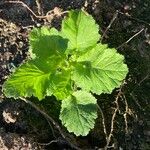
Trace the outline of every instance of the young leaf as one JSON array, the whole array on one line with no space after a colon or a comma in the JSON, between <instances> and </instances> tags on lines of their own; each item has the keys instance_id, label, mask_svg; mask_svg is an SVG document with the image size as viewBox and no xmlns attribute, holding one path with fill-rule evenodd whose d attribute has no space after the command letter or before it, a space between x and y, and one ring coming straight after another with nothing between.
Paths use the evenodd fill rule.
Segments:
<instances>
[{"instance_id":1,"label":"young leaf","mask_svg":"<svg viewBox=\"0 0 150 150\"><path fill-rule=\"evenodd\" d=\"M61 69L60 71L58 70L52 74L51 75L50 80L51 78L50 83L50 84L49 88L47 92L53 93L53 94L57 99L62 100L68 97L68 95L70 95L71 94L73 90L72 91L71 78L71 70L69 69Z\"/></svg>"},{"instance_id":2,"label":"young leaf","mask_svg":"<svg viewBox=\"0 0 150 150\"><path fill-rule=\"evenodd\" d=\"M97 117L97 111L96 100L91 94L84 91L79 91L75 92L70 96L66 99L62 101L62 103L60 117L61 120L63 125L67 128L69 132L73 132L76 136L83 135L81 136L86 136L89 132L94 126L95 120Z\"/></svg>"},{"instance_id":3,"label":"young leaf","mask_svg":"<svg viewBox=\"0 0 150 150\"><path fill-rule=\"evenodd\" d=\"M89 47L90 47L96 44L100 37L99 33L99 28L97 24L95 24L95 20L89 15L82 11L70 11L69 13L69 17L63 20L62 24L62 28L61 30L62 36L67 38L68 40L69 38L68 48L67 52L69 53L69 52L74 50L77 51L82 51Z\"/></svg>"},{"instance_id":4,"label":"young leaf","mask_svg":"<svg viewBox=\"0 0 150 150\"><path fill-rule=\"evenodd\" d=\"M56 98L61 100L64 99L73 92L72 91L70 79L70 73L71 73L69 69L58 71L59 65L60 63L61 65L61 61L60 57L56 57L51 57L51 59L47 59L43 60L44 59L38 59L32 60L20 66L4 84L3 86L3 90L6 96L9 97L13 97L17 98L22 97L29 97L33 95L39 99L39 100L43 99L46 95L51 97L52 93Z\"/></svg>"},{"instance_id":5,"label":"young leaf","mask_svg":"<svg viewBox=\"0 0 150 150\"><path fill-rule=\"evenodd\" d=\"M31 32L29 37L30 49L29 51L32 58L36 57L43 58L45 59L54 55L62 55L65 51L67 47L68 40L67 39L63 39L60 35L59 37L59 32L54 28L50 29L46 27L41 27L43 28L34 28Z\"/></svg>"},{"instance_id":6,"label":"young leaf","mask_svg":"<svg viewBox=\"0 0 150 150\"><path fill-rule=\"evenodd\" d=\"M106 46L107 45L98 44L97 46L89 51L78 58L77 63L73 72L72 79L74 80L78 87L80 87L85 90L90 91L97 94L106 93L111 93L114 88L118 87L121 83L121 81L125 78L128 71L126 64L124 64L124 57L118 53L117 53L115 49L111 49Z\"/></svg>"},{"instance_id":7,"label":"young leaf","mask_svg":"<svg viewBox=\"0 0 150 150\"><path fill-rule=\"evenodd\" d=\"M48 64L45 61L41 60L32 60L20 66L9 78L4 84L3 86L3 90L6 96L9 97L19 98L20 97L29 97L33 95L39 99L40 100L44 98L46 94L46 89L48 88L49 84L50 69Z\"/></svg>"}]
</instances>

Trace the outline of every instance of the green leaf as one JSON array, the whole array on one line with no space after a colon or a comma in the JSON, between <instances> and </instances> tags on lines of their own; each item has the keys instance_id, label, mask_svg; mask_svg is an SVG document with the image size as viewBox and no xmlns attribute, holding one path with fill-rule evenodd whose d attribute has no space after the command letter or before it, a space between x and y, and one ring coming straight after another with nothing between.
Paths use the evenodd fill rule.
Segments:
<instances>
[{"instance_id":1,"label":"green leaf","mask_svg":"<svg viewBox=\"0 0 150 150\"><path fill-rule=\"evenodd\" d=\"M95 119L97 118L97 111L96 100L91 94L84 91L77 91L72 94L72 96L70 96L66 99L62 101L62 103L60 117L61 120L63 125L67 128L69 132L73 132L76 136L83 135L81 136L85 136L89 133L90 129L94 128Z\"/></svg>"},{"instance_id":2,"label":"green leaf","mask_svg":"<svg viewBox=\"0 0 150 150\"><path fill-rule=\"evenodd\" d=\"M107 45L98 44L97 46L86 53L79 57L75 66L72 77L72 80L74 80L77 86L80 87L85 90L90 91L97 94L106 93L111 93L114 88L119 87L122 81L126 76L127 72L128 74L128 69L126 64L124 64L124 56L118 53L117 53L115 49L111 49L106 46Z\"/></svg>"},{"instance_id":3,"label":"green leaf","mask_svg":"<svg viewBox=\"0 0 150 150\"><path fill-rule=\"evenodd\" d=\"M73 90L72 91L71 75L71 70L69 69L62 69L58 70L55 70L57 71L53 73L50 78L51 78L50 84L49 88L47 92L53 93L53 94L57 99L62 100L68 97L68 95L72 95L71 94Z\"/></svg>"},{"instance_id":4,"label":"green leaf","mask_svg":"<svg viewBox=\"0 0 150 150\"><path fill-rule=\"evenodd\" d=\"M62 64L61 65L62 61L61 58L57 56L54 57L51 57L51 59L47 59L43 60L44 59L38 59L32 60L20 66L10 77L4 84L3 86L3 90L6 96L9 97L19 98L20 97L29 97L33 95L33 96L38 97L39 100L43 99L46 95L51 97L52 93L56 98L61 100L66 98L67 97L72 93L70 74L71 73L69 69L68 70L66 69L60 68ZM61 69L62 70L60 72L59 69Z\"/></svg>"},{"instance_id":5,"label":"green leaf","mask_svg":"<svg viewBox=\"0 0 150 150\"><path fill-rule=\"evenodd\" d=\"M61 30L62 36L67 38L68 40L69 38L68 48L68 52L75 50L78 51L82 51L89 47L90 47L96 44L100 37L99 33L99 29L98 25L95 24L95 20L89 15L82 11L70 11L69 13L69 17L63 20L62 24L62 28Z\"/></svg>"},{"instance_id":6,"label":"green leaf","mask_svg":"<svg viewBox=\"0 0 150 150\"><path fill-rule=\"evenodd\" d=\"M46 89L48 88L49 84L49 77L51 73L50 72L49 66L46 62L47 61L39 60L32 60L20 66L9 78L4 84L3 86L3 90L6 96L9 97L19 98L20 97L29 97L33 95L36 97L40 98L38 99L40 100L44 98L46 94Z\"/></svg>"},{"instance_id":7,"label":"green leaf","mask_svg":"<svg viewBox=\"0 0 150 150\"><path fill-rule=\"evenodd\" d=\"M48 27L43 27L41 28L34 28L31 32L29 37L30 49L29 51L32 58L35 58L35 56L41 58L47 58L52 56L53 55L62 55L65 51L67 47L68 40L67 39L63 39L60 35L59 37L59 32L54 28L49 29Z\"/></svg>"}]
</instances>

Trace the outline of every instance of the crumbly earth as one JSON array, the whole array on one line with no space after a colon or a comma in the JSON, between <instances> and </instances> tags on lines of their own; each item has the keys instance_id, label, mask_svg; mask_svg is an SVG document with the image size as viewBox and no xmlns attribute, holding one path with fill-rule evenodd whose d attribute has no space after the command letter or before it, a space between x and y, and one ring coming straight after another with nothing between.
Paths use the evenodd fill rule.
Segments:
<instances>
[{"instance_id":1,"label":"crumbly earth","mask_svg":"<svg viewBox=\"0 0 150 150\"><path fill-rule=\"evenodd\" d=\"M129 68L129 73L125 81L125 84L122 90L124 97L119 99L119 110L115 119L113 135L112 139L110 143L111 149L146 150L150 149L150 122L149 118L150 102L150 24L150 0L141 1L143 0L117 0L113 1L109 0L71 0L35 0L37 1L28 0L22 1L27 4L33 11L36 15L43 15L57 7L59 11L64 11L72 9L83 9L93 16L101 28L99 31L102 35L110 23L117 10L120 11L104 36L102 43L106 43L111 47L115 47L119 52L125 56L126 62ZM35 109L24 102L19 100L7 99L2 92L2 85L12 71L27 59L28 55L28 34L33 27L39 27L43 25L59 29L63 16L58 16L51 12L51 17L46 19L41 19L34 17L32 13L26 8L19 4L15 4L5 3L7 0L1 0L0 3L0 150L30 150L30 149L34 150L38 149L42 150L47 149L53 150L73 149L66 141L62 139L60 134L54 126L49 122L37 111ZM84 150L90 149L95 150L104 148L106 144L105 135L103 130L101 114L99 114L95 127L87 137L76 137L70 134L61 126L62 130L73 144ZM117 89L110 95L105 95L97 96L98 102L101 107L105 117L107 133L111 132L110 131L111 118L116 106L114 103L117 93ZM58 117L59 115L60 103L54 100L56 98L46 98L45 102L38 102L36 98L31 98L32 103L33 102L48 114L54 118L60 124ZM143 30L139 35L132 37L138 32L143 29Z\"/></svg>"},{"instance_id":2,"label":"crumbly earth","mask_svg":"<svg viewBox=\"0 0 150 150\"><path fill-rule=\"evenodd\" d=\"M0 149L3 150L19 150L17 149L24 150L34 150L32 149L37 150L42 148L40 147L34 142L33 138L30 137L25 135L21 135L13 133L7 133L4 131L0 131Z\"/></svg>"}]
</instances>

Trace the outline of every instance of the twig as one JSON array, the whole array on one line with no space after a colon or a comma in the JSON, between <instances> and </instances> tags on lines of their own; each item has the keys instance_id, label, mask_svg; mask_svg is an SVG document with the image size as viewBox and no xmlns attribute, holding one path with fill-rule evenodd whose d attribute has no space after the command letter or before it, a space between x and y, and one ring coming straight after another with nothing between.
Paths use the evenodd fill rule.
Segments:
<instances>
[{"instance_id":1,"label":"twig","mask_svg":"<svg viewBox=\"0 0 150 150\"><path fill-rule=\"evenodd\" d=\"M35 1L37 6L38 12L39 15L43 14L43 10L41 6L41 0L37 0Z\"/></svg>"},{"instance_id":2,"label":"twig","mask_svg":"<svg viewBox=\"0 0 150 150\"><path fill-rule=\"evenodd\" d=\"M130 95L135 102L139 108L140 109L142 109L141 105L139 103L136 98L134 94L134 91L146 80L150 77L150 76L149 72L138 84L136 84L132 91L131 90Z\"/></svg>"},{"instance_id":3,"label":"twig","mask_svg":"<svg viewBox=\"0 0 150 150\"><path fill-rule=\"evenodd\" d=\"M107 132L105 124L105 118L102 110L100 106L97 104L97 106L101 114L102 118L102 123L105 136L107 142L108 137L107 134Z\"/></svg>"},{"instance_id":4,"label":"twig","mask_svg":"<svg viewBox=\"0 0 150 150\"><path fill-rule=\"evenodd\" d=\"M150 73L148 73L141 81L140 80L138 84L136 84L131 92L132 95L136 89L146 80L150 77ZM149 70L148 69L148 71L149 71Z\"/></svg>"},{"instance_id":5,"label":"twig","mask_svg":"<svg viewBox=\"0 0 150 150\"><path fill-rule=\"evenodd\" d=\"M53 143L57 143L59 141L57 140L53 140L48 143L37 143L40 145L47 146L52 144Z\"/></svg>"},{"instance_id":6,"label":"twig","mask_svg":"<svg viewBox=\"0 0 150 150\"><path fill-rule=\"evenodd\" d=\"M56 127L57 128L63 138L67 141L68 145L71 145L69 146L77 150L82 150L76 146L69 141L64 134L60 127L58 123L54 121L55 120L39 108L33 103L32 102L27 100L27 99L21 97L19 98L29 104L39 112L46 118L52 122L55 128Z\"/></svg>"},{"instance_id":7,"label":"twig","mask_svg":"<svg viewBox=\"0 0 150 150\"><path fill-rule=\"evenodd\" d=\"M113 135L114 127L114 123L117 112L119 109L118 101L120 97L121 93L122 94L121 87L116 97L115 101L116 107L112 116L111 123L111 129L107 139L105 148L103 149L107 150L109 146L111 139L111 138Z\"/></svg>"},{"instance_id":8,"label":"twig","mask_svg":"<svg viewBox=\"0 0 150 150\"><path fill-rule=\"evenodd\" d=\"M131 16L131 15L124 13L120 11L118 11L118 13L125 16L138 22L143 23L149 26L150 26L150 23L149 23L145 21Z\"/></svg>"},{"instance_id":9,"label":"twig","mask_svg":"<svg viewBox=\"0 0 150 150\"><path fill-rule=\"evenodd\" d=\"M27 100L27 99L21 97L19 98L29 104L39 112L53 123L53 124L59 131L63 138L65 138L65 136L61 130L60 126L55 122L53 118L52 118L47 114L39 108L33 103L32 102Z\"/></svg>"},{"instance_id":10,"label":"twig","mask_svg":"<svg viewBox=\"0 0 150 150\"><path fill-rule=\"evenodd\" d=\"M33 16L37 18L42 19L46 18L46 16L39 16L34 13L28 6L28 5L21 1L6 1L3 3L9 3L16 4L20 4L28 10Z\"/></svg>"},{"instance_id":11,"label":"twig","mask_svg":"<svg viewBox=\"0 0 150 150\"><path fill-rule=\"evenodd\" d=\"M47 19L47 21L50 15L49 14L55 10L48 11L46 15L42 16L41 14L41 16L37 15L33 12L34 11L30 9L29 6L24 3L25 2L19 1L6 1L2 3L18 4L19 4L26 8L35 18L40 19ZM66 13L69 11L66 11L59 13L59 15L61 15ZM58 15L58 14L54 14L54 15Z\"/></svg>"},{"instance_id":12,"label":"twig","mask_svg":"<svg viewBox=\"0 0 150 150\"><path fill-rule=\"evenodd\" d=\"M118 11L116 11L115 14L114 14L112 19L111 19L110 23L104 32L101 38L101 43L106 34L108 30L109 30L113 23L116 19L118 15Z\"/></svg>"},{"instance_id":13,"label":"twig","mask_svg":"<svg viewBox=\"0 0 150 150\"><path fill-rule=\"evenodd\" d=\"M141 33L144 29L143 27L142 29L135 34L131 37L125 42L121 44L121 45L116 48L117 49L121 48L122 47L126 44L130 42L130 41Z\"/></svg>"},{"instance_id":14,"label":"twig","mask_svg":"<svg viewBox=\"0 0 150 150\"><path fill-rule=\"evenodd\" d=\"M139 103L134 95L134 92L131 92L130 95L139 108L140 109L142 109L141 105Z\"/></svg>"},{"instance_id":15,"label":"twig","mask_svg":"<svg viewBox=\"0 0 150 150\"><path fill-rule=\"evenodd\" d=\"M127 100L124 94L123 93L123 98L125 102L125 111L123 115L125 124L125 130L127 134L128 132L128 125L127 118L127 114L129 114L129 107L127 101Z\"/></svg>"},{"instance_id":16,"label":"twig","mask_svg":"<svg viewBox=\"0 0 150 150\"><path fill-rule=\"evenodd\" d=\"M48 119L47 117L46 119L51 129L53 137L56 139L56 136L53 129L51 124L49 120Z\"/></svg>"},{"instance_id":17,"label":"twig","mask_svg":"<svg viewBox=\"0 0 150 150\"><path fill-rule=\"evenodd\" d=\"M138 83L138 87L139 86L146 80L150 77L149 73Z\"/></svg>"},{"instance_id":18,"label":"twig","mask_svg":"<svg viewBox=\"0 0 150 150\"><path fill-rule=\"evenodd\" d=\"M149 73L140 81L139 82L139 83L135 85L131 93L132 93L140 86L141 86L142 83L150 77L150 73ZM148 71L149 71L149 70L148 69Z\"/></svg>"}]
</instances>

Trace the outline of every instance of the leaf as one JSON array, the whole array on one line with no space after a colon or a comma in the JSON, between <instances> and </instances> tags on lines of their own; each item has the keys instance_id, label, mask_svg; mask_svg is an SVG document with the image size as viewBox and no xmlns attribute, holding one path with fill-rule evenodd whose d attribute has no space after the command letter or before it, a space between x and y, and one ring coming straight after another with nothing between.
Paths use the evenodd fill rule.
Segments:
<instances>
[{"instance_id":1,"label":"leaf","mask_svg":"<svg viewBox=\"0 0 150 150\"><path fill-rule=\"evenodd\" d=\"M48 86L49 80L50 72L49 66L46 62L47 61L39 60L32 60L20 66L9 78L4 84L3 86L3 90L6 96L9 97L19 98L20 97L29 97L33 95L39 99L40 100L44 98L46 94L46 90L49 85Z\"/></svg>"},{"instance_id":2,"label":"leaf","mask_svg":"<svg viewBox=\"0 0 150 150\"><path fill-rule=\"evenodd\" d=\"M63 20L62 25L61 33L63 37L66 37L69 41L68 45L68 49L67 53L68 52L75 50L78 51L82 51L89 47L90 47L96 44L100 37L99 33L99 29L98 25L95 24L95 20L89 15L82 11L70 11L69 13L69 17Z\"/></svg>"},{"instance_id":3,"label":"leaf","mask_svg":"<svg viewBox=\"0 0 150 150\"><path fill-rule=\"evenodd\" d=\"M60 35L59 37L59 32L54 28L48 29L50 28L44 27L40 28L34 28L31 32L29 37L30 49L29 51L32 58L35 58L35 56L41 58L46 58L50 57L54 55L62 55L65 51L67 47L68 40L67 39L63 39Z\"/></svg>"},{"instance_id":4,"label":"leaf","mask_svg":"<svg viewBox=\"0 0 150 150\"><path fill-rule=\"evenodd\" d=\"M76 136L83 135L81 136L85 136L89 133L90 129L94 128L95 119L97 118L97 113L96 100L91 94L84 91L77 91L72 94L72 96L70 96L66 99L62 101L60 117L61 120L63 125L66 127L69 132L73 132Z\"/></svg>"},{"instance_id":5,"label":"leaf","mask_svg":"<svg viewBox=\"0 0 150 150\"><path fill-rule=\"evenodd\" d=\"M106 93L111 93L113 89L120 86L121 82L126 76L127 72L128 74L128 69L126 65L125 63L124 65L124 58L122 54L117 53L115 49L111 49L106 46L107 45L98 44L97 46L86 53L79 57L75 66L72 77L71 77L75 82L78 87L80 87L85 90L90 91L97 94Z\"/></svg>"},{"instance_id":6,"label":"leaf","mask_svg":"<svg viewBox=\"0 0 150 150\"><path fill-rule=\"evenodd\" d=\"M48 93L51 92L49 93L53 93L53 94L57 99L62 100L68 97L68 95L72 95L71 94L73 90L72 91L71 75L71 70L69 69L63 70L65 69L60 69L62 70L58 70L52 74L51 75L50 79L51 78L49 89L48 88Z\"/></svg>"},{"instance_id":7,"label":"leaf","mask_svg":"<svg viewBox=\"0 0 150 150\"><path fill-rule=\"evenodd\" d=\"M67 97L72 93L72 91L70 79L70 70L63 70L62 68L61 72L59 71L58 70L61 65L61 58L56 56L46 60L40 59L38 59L32 60L20 66L10 77L4 84L3 86L3 90L6 96L9 97L19 98L20 97L29 97L33 95L33 96L38 97L39 100L43 99L46 95L51 96L52 94L61 100Z\"/></svg>"}]
</instances>

